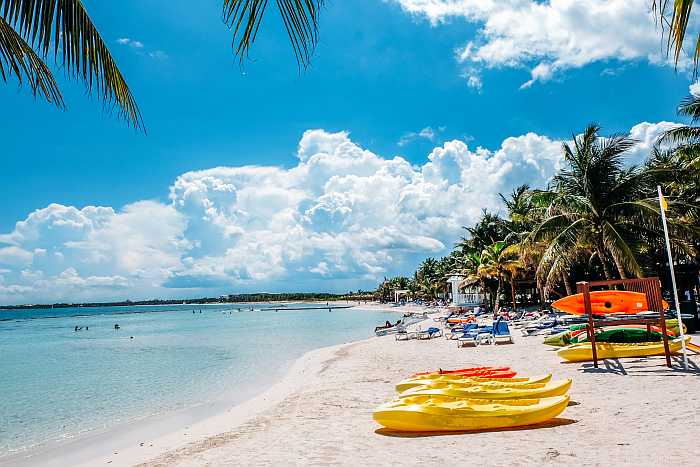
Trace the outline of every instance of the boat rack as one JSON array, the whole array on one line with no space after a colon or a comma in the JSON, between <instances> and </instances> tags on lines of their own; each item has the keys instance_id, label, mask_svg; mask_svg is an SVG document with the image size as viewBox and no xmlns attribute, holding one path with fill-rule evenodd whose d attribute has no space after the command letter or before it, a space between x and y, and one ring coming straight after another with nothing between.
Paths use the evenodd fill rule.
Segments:
<instances>
[{"instance_id":1,"label":"boat rack","mask_svg":"<svg viewBox=\"0 0 700 467\"><path fill-rule=\"evenodd\" d=\"M585 313L588 319L587 328L587 335L591 343L594 368L598 368L598 363L596 343L594 328L609 325L645 324L649 332L652 325L658 325L661 329L667 367L671 367L670 351L667 332L665 314L661 292L661 284L658 277L644 278L612 280L588 282L584 281L577 283L577 292L583 294ZM646 295L649 311L659 312L659 316L650 316L649 318L611 319L593 319L590 295L591 287L611 287L613 286L622 286L625 290L642 293Z\"/></svg>"}]
</instances>

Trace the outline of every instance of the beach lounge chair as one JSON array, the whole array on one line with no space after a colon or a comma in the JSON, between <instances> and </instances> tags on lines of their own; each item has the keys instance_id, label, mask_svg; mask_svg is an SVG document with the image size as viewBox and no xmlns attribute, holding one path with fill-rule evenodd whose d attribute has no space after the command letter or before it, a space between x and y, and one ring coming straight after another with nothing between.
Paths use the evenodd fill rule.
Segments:
<instances>
[{"instance_id":1,"label":"beach lounge chair","mask_svg":"<svg viewBox=\"0 0 700 467\"><path fill-rule=\"evenodd\" d=\"M493 337L493 326L483 326L472 329L467 332L465 332L462 336L458 337L458 347L471 346L476 346L481 344L490 343Z\"/></svg>"},{"instance_id":2,"label":"beach lounge chair","mask_svg":"<svg viewBox=\"0 0 700 467\"><path fill-rule=\"evenodd\" d=\"M408 331L407 327L400 324L397 328L395 335L395 341L405 340L418 339L418 332L414 331Z\"/></svg>"},{"instance_id":3,"label":"beach lounge chair","mask_svg":"<svg viewBox=\"0 0 700 467\"><path fill-rule=\"evenodd\" d=\"M426 330L418 332L418 338L424 340L432 339L434 337L438 337L442 336L442 332L439 328L435 327L430 327Z\"/></svg>"},{"instance_id":4,"label":"beach lounge chair","mask_svg":"<svg viewBox=\"0 0 700 467\"><path fill-rule=\"evenodd\" d=\"M508 322L500 318L493 325L492 335L495 343L513 343L513 339L508 327Z\"/></svg>"},{"instance_id":5,"label":"beach lounge chair","mask_svg":"<svg viewBox=\"0 0 700 467\"><path fill-rule=\"evenodd\" d=\"M446 331L450 331L444 333L446 339L452 340L456 339L466 333L478 328L478 323L468 323L470 324L461 325L450 328L446 328Z\"/></svg>"}]
</instances>

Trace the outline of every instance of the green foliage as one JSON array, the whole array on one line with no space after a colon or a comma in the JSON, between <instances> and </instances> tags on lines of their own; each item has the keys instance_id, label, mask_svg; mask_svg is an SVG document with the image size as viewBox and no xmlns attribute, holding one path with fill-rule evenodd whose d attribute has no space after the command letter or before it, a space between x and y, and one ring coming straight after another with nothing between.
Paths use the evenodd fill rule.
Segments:
<instances>
[{"instance_id":1,"label":"green foliage","mask_svg":"<svg viewBox=\"0 0 700 467\"><path fill-rule=\"evenodd\" d=\"M462 286L478 285L492 300L495 310L499 306L505 283L510 283L513 296L517 278L535 280L543 300L548 292L572 294L572 275L575 270L590 279L641 276L647 271L658 273L654 268L663 260L664 248L656 185L662 186L669 202L668 220L672 247L678 260L699 263L700 237L700 158L700 127L687 126L672 130L661 137L660 142L667 149L654 148L643 167L628 166L624 157L637 142L623 135L599 136L600 128L592 123L580 134L562 146L564 164L546 190L534 190L526 185L519 186L507 195L500 195L507 212L506 219L485 210L475 225L463 227L466 232L449 255L441 259L428 258L416 269L415 278L424 298L434 298L445 289L447 276L457 274L463 277ZM684 100L679 111L694 123L700 118L700 99L691 97Z\"/></svg>"}]
</instances>

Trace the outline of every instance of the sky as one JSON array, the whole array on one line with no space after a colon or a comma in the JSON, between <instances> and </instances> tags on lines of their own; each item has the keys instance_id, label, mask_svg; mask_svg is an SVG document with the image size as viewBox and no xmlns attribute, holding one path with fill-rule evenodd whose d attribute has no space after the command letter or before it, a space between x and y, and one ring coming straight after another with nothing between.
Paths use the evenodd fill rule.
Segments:
<instances>
[{"instance_id":1,"label":"sky","mask_svg":"<svg viewBox=\"0 0 700 467\"><path fill-rule=\"evenodd\" d=\"M0 87L0 200L0 304L68 302L205 296L256 291L343 291L374 288L383 277L411 273L424 257L445 255L484 208L503 213L498 194L523 183L543 188L561 166L561 144L592 122L600 123L604 134L625 133L640 141L627 157L630 164L643 162L658 133L682 121L674 109L694 84L689 60L683 56L676 70L668 61L647 0L378 0L328 1L321 13L319 42L309 69L299 71L273 3L249 58L242 63L232 54L232 34L222 22L220 1L158 0L124 0L118 3L85 0L85 6L122 71L142 111L147 133L139 132L104 109L100 101L59 67L54 67L68 108L63 112L37 99L11 79Z\"/></svg>"}]
</instances>

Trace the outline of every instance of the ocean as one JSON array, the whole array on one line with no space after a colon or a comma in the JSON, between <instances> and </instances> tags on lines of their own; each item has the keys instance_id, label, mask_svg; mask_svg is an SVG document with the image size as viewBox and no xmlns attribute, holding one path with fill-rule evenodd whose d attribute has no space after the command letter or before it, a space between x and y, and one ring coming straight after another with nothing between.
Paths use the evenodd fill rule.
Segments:
<instances>
[{"instance_id":1,"label":"ocean","mask_svg":"<svg viewBox=\"0 0 700 467\"><path fill-rule=\"evenodd\" d=\"M96 430L103 430L134 420L202 406L202 412L242 402L260 392L284 375L293 361L309 350L370 337L376 325L398 319L396 314L358 309L275 311L281 305L227 304L44 309L40 310L0 311L0 458L61 440L68 440Z\"/></svg>"}]
</instances>

